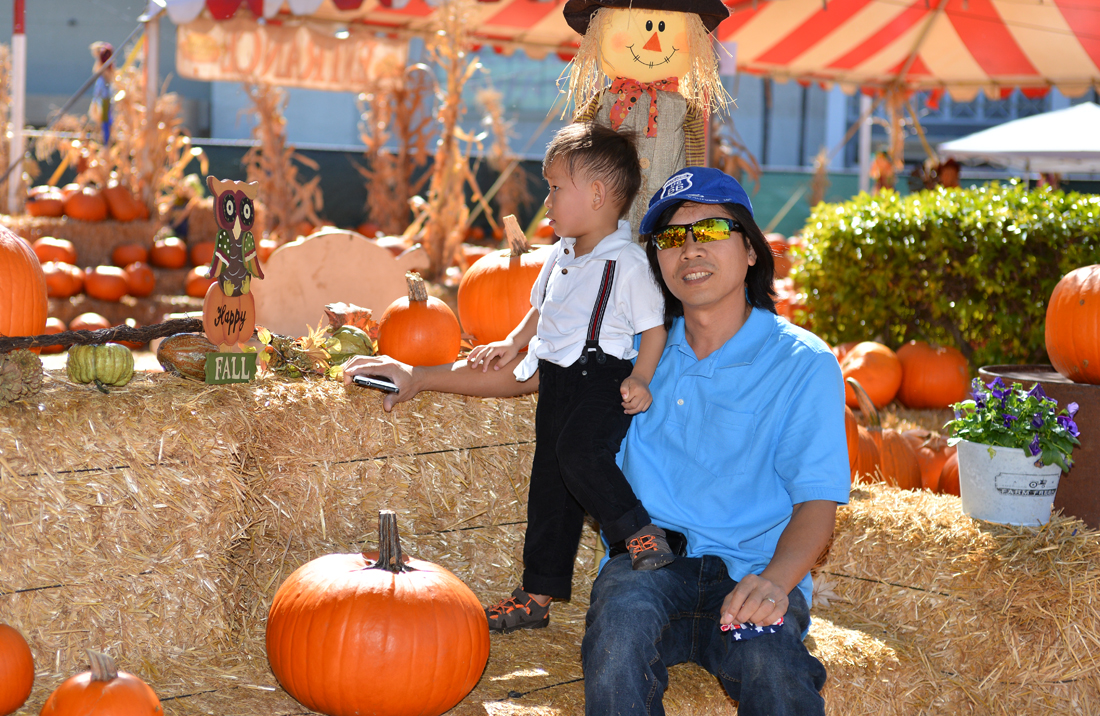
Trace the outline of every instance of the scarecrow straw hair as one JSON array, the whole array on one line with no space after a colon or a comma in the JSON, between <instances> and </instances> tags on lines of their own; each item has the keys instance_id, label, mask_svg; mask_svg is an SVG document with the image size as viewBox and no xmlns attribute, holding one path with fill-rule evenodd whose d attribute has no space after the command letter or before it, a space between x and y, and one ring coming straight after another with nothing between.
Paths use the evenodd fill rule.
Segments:
<instances>
[{"instance_id":1,"label":"scarecrow straw hair","mask_svg":"<svg viewBox=\"0 0 1100 716\"><path fill-rule=\"evenodd\" d=\"M721 82L717 60L711 37L699 16L693 13L687 13L688 46L687 50L691 63L691 68L685 77L681 78L679 90L691 108L705 116L725 110L730 98ZM569 68L567 111L570 101L577 112L583 110L601 90L609 86L612 80L603 73L600 65L602 42L613 13L622 10L615 8L600 8L593 14L587 32L582 38L580 46Z\"/></svg>"}]
</instances>

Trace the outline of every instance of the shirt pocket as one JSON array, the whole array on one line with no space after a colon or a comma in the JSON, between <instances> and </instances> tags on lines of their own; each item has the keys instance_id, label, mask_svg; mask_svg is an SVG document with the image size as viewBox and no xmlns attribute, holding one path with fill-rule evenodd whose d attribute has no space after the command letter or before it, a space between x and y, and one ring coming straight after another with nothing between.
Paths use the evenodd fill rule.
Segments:
<instances>
[{"instance_id":1,"label":"shirt pocket","mask_svg":"<svg viewBox=\"0 0 1100 716\"><path fill-rule=\"evenodd\" d=\"M755 429L755 419L753 414L733 411L713 403L707 403L704 409L702 422L694 432L694 457L701 467L716 476L738 476L745 473L751 450Z\"/></svg>"}]
</instances>

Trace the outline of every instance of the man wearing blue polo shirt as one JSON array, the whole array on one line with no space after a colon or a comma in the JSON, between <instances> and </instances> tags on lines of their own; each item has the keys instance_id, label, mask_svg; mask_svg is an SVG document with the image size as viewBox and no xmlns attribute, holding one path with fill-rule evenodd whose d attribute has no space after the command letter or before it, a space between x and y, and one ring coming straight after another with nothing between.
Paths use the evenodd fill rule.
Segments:
<instances>
[{"instance_id":1,"label":"man wearing blue polo shirt","mask_svg":"<svg viewBox=\"0 0 1100 716\"><path fill-rule=\"evenodd\" d=\"M849 483L843 412L844 393L839 366L823 341L775 316L772 259L768 245L754 221L748 197L736 181L717 170L690 167L672 176L653 198L641 226L651 266L665 295L669 338L651 384L652 406L634 419L618 456L626 477L658 526L685 537L684 554L659 571L632 571L628 554L616 555L604 563L594 585L582 650L587 714L661 714L668 666L692 660L717 676L743 715L823 714L824 667L802 645L809 623L810 569L832 536L837 503L847 503ZM411 368L381 357L349 361L345 382L354 374L385 375L399 384L400 394L385 397L385 409L425 388L485 397L521 394L509 371L468 371L463 365Z\"/></svg>"}]
</instances>

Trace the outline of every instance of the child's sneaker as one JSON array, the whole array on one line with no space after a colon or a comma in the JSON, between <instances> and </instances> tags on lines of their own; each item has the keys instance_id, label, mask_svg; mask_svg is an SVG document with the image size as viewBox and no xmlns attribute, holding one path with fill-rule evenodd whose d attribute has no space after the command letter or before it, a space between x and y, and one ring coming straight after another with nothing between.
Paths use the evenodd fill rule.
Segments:
<instances>
[{"instance_id":1,"label":"child's sneaker","mask_svg":"<svg viewBox=\"0 0 1100 716\"><path fill-rule=\"evenodd\" d=\"M675 557L668 544L664 530L653 525L648 526L626 541L627 550L631 557L633 570L654 570L665 566L674 561Z\"/></svg>"},{"instance_id":2,"label":"child's sneaker","mask_svg":"<svg viewBox=\"0 0 1100 716\"><path fill-rule=\"evenodd\" d=\"M539 604L526 592L518 587L513 592L511 597L485 609L489 632L509 633L516 630L542 628L548 626L550 605L549 601L545 606Z\"/></svg>"}]
</instances>

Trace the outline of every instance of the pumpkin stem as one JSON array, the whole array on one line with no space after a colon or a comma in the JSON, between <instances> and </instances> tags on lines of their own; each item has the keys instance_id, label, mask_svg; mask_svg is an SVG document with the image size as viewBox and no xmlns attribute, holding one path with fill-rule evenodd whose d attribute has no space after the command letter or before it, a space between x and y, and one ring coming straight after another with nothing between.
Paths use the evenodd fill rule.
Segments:
<instances>
[{"instance_id":1,"label":"pumpkin stem","mask_svg":"<svg viewBox=\"0 0 1100 716\"><path fill-rule=\"evenodd\" d=\"M426 286L421 276L416 272L407 272L405 276L408 287L408 293L410 301L426 302L428 298Z\"/></svg>"},{"instance_id":2,"label":"pumpkin stem","mask_svg":"<svg viewBox=\"0 0 1100 716\"><path fill-rule=\"evenodd\" d=\"M860 384L855 378L850 377L845 380L855 393L860 407L861 412L868 422L868 430L882 430L880 417L871 400Z\"/></svg>"},{"instance_id":3,"label":"pumpkin stem","mask_svg":"<svg viewBox=\"0 0 1100 716\"><path fill-rule=\"evenodd\" d=\"M508 215L502 218L504 227L505 235L511 249L511 257L518 257L530 251L530 246L527 238L514 215Z\"/></svg>"},{"instance_id":4,"label":"pumpkin stem","mask_svg":"<svg viewBox=\"0 0 1100 716\"><path fill-rule=\"evenodd\" d=\"M89 658L91 672L93 681L109 682L118 677L118 670L114 661L109 655L91 650L87 648L86 652Z\"/></svg>"},{"instance_id":5,"label":"pumpkin stem","mask_svg":"<svg viewBox=\"0 0 1100 716\"><path fill-rule=\"evenodd\" d=\"M389 510L379 510L379 556L376 564L370 568L375 569L383 569L398 574L408 569L404 563L399 537L395 511Z\"/></svg>"},{"instance_id":6,"label":"pumpkin stem","mask_svg":"<svg viewBox=\"0 0 1100 716\"><path fill-rule=\"evenodd\" d=\"M104 383L102 383L100 379L96 378L94 382L96 389L104 394L109 394L109 391Z\"/></svg>"}]
</instances>

